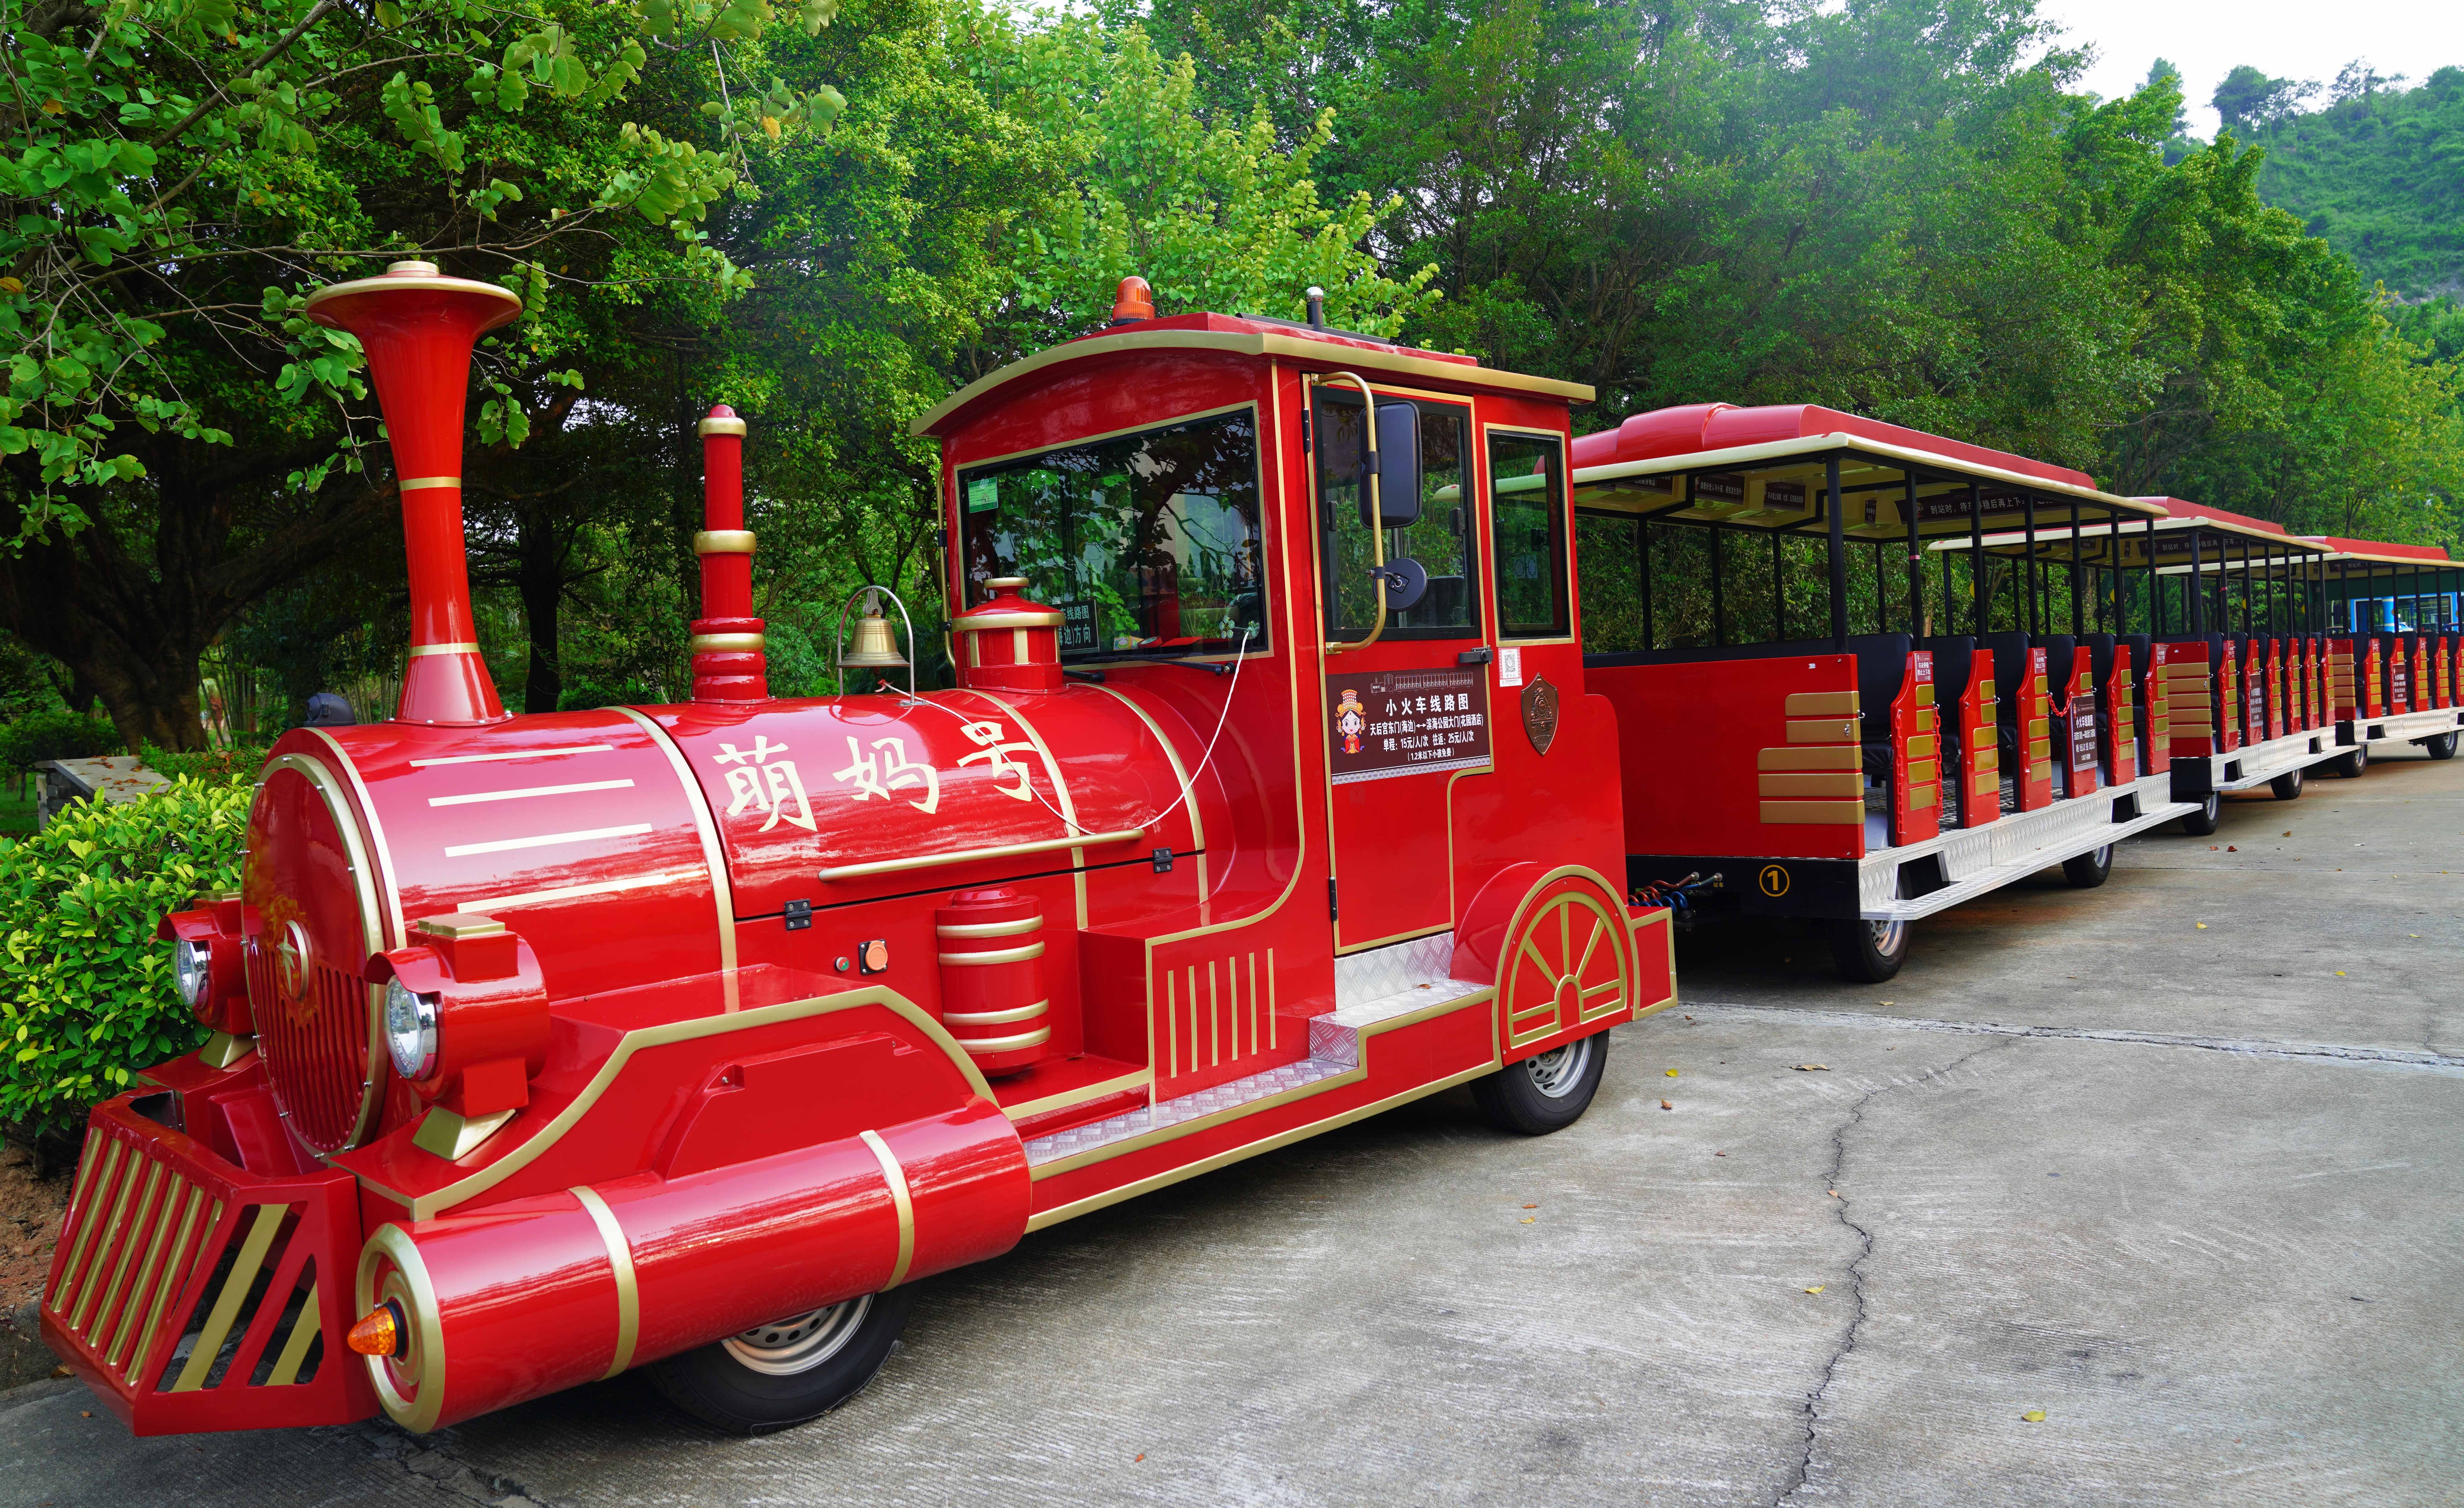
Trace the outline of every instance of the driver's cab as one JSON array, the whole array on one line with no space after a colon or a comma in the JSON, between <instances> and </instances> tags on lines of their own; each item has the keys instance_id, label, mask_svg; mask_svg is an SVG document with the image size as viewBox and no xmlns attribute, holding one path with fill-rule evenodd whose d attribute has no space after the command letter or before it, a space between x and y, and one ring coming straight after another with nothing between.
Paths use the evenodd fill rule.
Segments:
<instances>
[{"instance_id":1,"label":"driver's cab","mask_svg":"<svg viewBox=\"0 0 2464 1508\"><path fill-rule=\"evenodd\" d=\"M1583 693L1567 469L1570 406L1592 390L1308 323L1211 314L1142 318L1129 295L1109 329L1014 363L958 392L913 426L943 442L951 601L964 611L1007 586L1060 614L1061 696L1128 698L1169 732L1189 779L1223 781L1233 830L1205 834L1199 907L1184 920L1219 952L1267 959L1280 1010L1304 1014L1333 992L1331 957L1413 947L1445 966L1446 951L1485 889L1561 871L1596 876L1601 908L1625 918L1616 721Z\"/></svg>"}]
</instances>

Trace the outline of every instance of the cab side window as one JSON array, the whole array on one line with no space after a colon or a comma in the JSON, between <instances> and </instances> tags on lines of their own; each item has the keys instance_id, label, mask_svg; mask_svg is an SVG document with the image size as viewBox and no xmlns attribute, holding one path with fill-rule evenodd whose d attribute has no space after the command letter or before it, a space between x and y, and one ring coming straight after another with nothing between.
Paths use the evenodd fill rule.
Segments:
<instances>
[{"instance_id":1,"label":"cab side window","mask_svg":"<svg viewBox=\"0 0 2464 1508\"><path fill-rule=\"evenodd\" d=\"M1461 406L1415 401L1419 411L1421 508L1415 523L1385 531L1384 555L1390 560L1407 557L1417 559L1429 577L1426 594L1412 608L1388 612L1383 640L1479 637L1473 587L1476 555L1468 496L1469 412ZM1364 410L1357 397L1321 386L1311 404L1330 632L1351 639L1366 633L1376 612L1376 590L1369 573L1375 558L1370 530L1361 519ZM1399 400L1380 399L1381 408Z\"/></svg>"},{"instance_id":2,"label":"cab side window","mask_svg":"<svg viewBox=\"0 0 2464 1508\"><path fill-rule=\"evenodd\" d=\"M1571 633L1568 608L1563 442L1558 436L1490 431L1487 446L1499 633L1506 638L1563 637Z\"/></svg>"}]
</instances>

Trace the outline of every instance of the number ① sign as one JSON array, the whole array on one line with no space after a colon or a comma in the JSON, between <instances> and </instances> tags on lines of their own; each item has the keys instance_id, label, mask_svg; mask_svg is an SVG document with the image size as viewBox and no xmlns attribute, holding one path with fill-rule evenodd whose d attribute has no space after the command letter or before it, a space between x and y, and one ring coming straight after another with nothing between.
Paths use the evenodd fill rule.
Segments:
<instances>
[{"instance_id":1,"label":"number \u2460 sign","mask_svg":"<svg viewBox=\"0 0 2464 1508\"><path fill-rule=\"evenodd\" d=\"M1758 876L1758 885L1762 893L1771 898L1777 898L1785 895L1790 887L1791 878L1787 868L1778 864L1771 864L1763 867Z\"/></svg>"}]
</instances>

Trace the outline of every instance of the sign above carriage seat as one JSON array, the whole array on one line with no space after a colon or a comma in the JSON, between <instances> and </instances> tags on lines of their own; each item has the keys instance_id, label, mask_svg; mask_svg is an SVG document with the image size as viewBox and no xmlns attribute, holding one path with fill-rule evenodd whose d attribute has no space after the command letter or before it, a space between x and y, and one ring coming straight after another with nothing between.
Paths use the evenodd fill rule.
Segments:
<instances>
[{"instance_id":1,"label":"sign above carriage seat","mask_svg":"<svg viewBox=\"0 0 2464 1508\"><path fill-rule=\"evenodd\" d=\"M1491 762L1486 676L1482 667L1375 670L1331 677L1327 683L1331 782L1337 785L1417 774L1482 768Z\"/></svg>"}]
</instances>

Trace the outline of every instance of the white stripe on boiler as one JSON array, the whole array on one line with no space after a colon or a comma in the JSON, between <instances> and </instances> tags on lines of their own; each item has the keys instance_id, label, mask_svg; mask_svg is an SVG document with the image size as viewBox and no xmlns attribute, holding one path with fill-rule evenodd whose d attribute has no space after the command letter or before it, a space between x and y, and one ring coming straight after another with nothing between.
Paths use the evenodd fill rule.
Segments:
<instances>
[{"instance_id":1,"label":"white stripe on boiler","mask_svg":"<svg viewBox=\"0 0 2464 1508\"><path fill-rule=\"evenodd\" d=\"M653 831L650 823L637 823L610 827L501 840L449 846L443 850L448 858L546 846L602 839L639 836Z\"/></svg>"}]
</instances>

